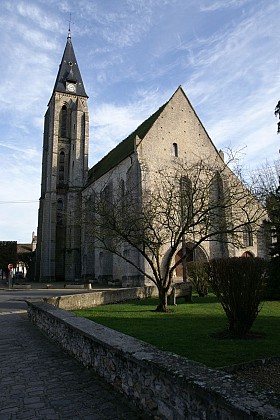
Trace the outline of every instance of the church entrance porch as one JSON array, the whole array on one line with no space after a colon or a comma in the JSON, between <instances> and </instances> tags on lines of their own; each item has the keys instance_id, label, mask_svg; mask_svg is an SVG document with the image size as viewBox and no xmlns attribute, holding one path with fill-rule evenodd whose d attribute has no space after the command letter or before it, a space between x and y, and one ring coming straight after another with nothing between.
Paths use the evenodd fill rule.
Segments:
<instances>
[{"instance_id":1,"label":"church entrance porch","mask_svg":"<svg viewBox=\"0 0 280 420\"><path fill-rule=\"evenodd\" d=\"M204 251L202 247L198 246L194 248L195 244L191 242L187 242L185 246L186 248L186 265L188 262L197 261L205 262L208 260L206 252ZM184 269L183 260L182 262L178 264L175 270L175 275L174 280L175 282L179 282L183 281L184 274ZM181 248L177 253L175 256L175 263L182 259L183 252L183 248ZM187 269L186 267L186 271L187 273Z\"/></svg>"}]
</instances>

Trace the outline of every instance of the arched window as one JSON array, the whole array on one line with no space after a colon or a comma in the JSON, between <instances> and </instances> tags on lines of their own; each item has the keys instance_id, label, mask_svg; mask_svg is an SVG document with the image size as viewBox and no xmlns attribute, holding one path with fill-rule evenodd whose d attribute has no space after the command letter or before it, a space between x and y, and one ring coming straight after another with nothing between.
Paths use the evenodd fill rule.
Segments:
<instances>
[{"instance_id":1,"label":"arched window","mask_svg":"<svg viewBox=\"0 0 280 420\"><path fill-rule=\"evenodd\" d=\"M229 257L228 236L227 230L231 228L227 225L231 219L231 207L230 200L228 196L227 185L219 170L217 170L211 182L210 197L209 213L210 217L209 219L210 225L212 230L217 232L216 237L217 243L216 241L218 251L220 257Z\"/></svg>"},{"instance_id":2,"label":"arched window","mask_svg":"<svg viewBox=\"0 0 280 420\"><path fill-rule=\"evenodd\" d=\"M242 255L241 257L246 258L253 258L254 256L251 252L247 251L245 251Z\"/></svg>"},{"instance_id":3,"label":"arched window","mask_svg":"<svg viewBox=\"0 0 280 420\"><path fill-rule=\"evenodd\" d=\"M103 259L104 255L103 257L103 252L100 252L99 255L99 262L100 270L103 271L103 267L104 257Z\"/></svg>"},{"instance_id":4,"label":"arched window","mask_svg":"<svg viewBox=\"0 0 280 420\"><path fill-rule=\"evenodd\" d=\"M67 135L67 108L64 104L61 110L60 117L60 136L65 138Z\"/></svg>"},{"instance_id":5,"label":"arched window","mask_svg":"<svg viewBox=\"0 0 280 420\"><path fill-rule=\"evenodd\" d=\"M59 162L58 166L59 172L59 183L63 183L65 180L65 152L63 151L62 150L59 154Z\"/></svg>"},{"instance_id":6,"label":"arched window","mask_svg":"<svg viewBox=\"0 0 280 420\"><path fill-rule=\"evenodd\" d=\"M125 189L125 183L123 179L121 179L120 182L119 186L120 192L119 196L120 194L119 200L120 198L121 206L122 215L125 219L126 200Z\"/></svg>"},{"instance_id":7,"label":"arched window","mask_svg":"<svg viewBox=\"0 0 280 420\"><path fill-rule=\"evenodd\" d=\"M62 199L58 199L57 202L57 224L62 225L63 221L63 207L64 209L63 201Z\"/></svg>"},{"instance_id":8,"label":"arched window","mask_svg":"<svg viewBox=\"0 0 280 420\"><path fill-rule=\"evenodd\" d=\"M113 202L113 195L112 182L110 182L101 192L101 196L103 201L104 199L104 205L110 207L112 206Z\"/></svg>"},{"instance_id":9,"label":"arched window","mask_svg":"<svg viewBox=\"0 0 280 420\"><path fill-rule=\"evenodd\" d=\"M120 192L122 199L125 195L125 183L123 179L121 179L120 182Z\"/></svg>"},{"instance_id":10,"label":"arched window","mask_svg":"<svg viewBox=\"0 0 280 420\"><path fill-rule=\"evenodd\" d=\"M86 124L85 119L85 114L83 113L81 117L81 134L82 138L85 138L85 128Z\"/></svg>"},{"instance_id":11,"label":"arched window","mask_svg":"<svg viewBox=\"0 0 280 420\"><path fill-rule=\"evenodd\" d=\"M243 228L243 245L247 247L248 246L253 246L253 236L252 229L250 225L245 225Z\"/></svg>"},{"instance_id":12,"label":"arched window","mask_svg":"<svg viewBox=\"0 0 280 420\"><path fill-rule=\"evenodd\" d=\"M178 157L178 145L177 143L173 143L172 147L173 155L174 157Z\"/></svg>"},{"instance_id":13,"label":"arched window","mask_svg":"<svg viewBox=\"0 0 280 420\"><path fill-rule=\"evenodd\" d=\"M224 200L224 187L222 178L220 173L217 170L216 175L216 188L217 198L217 202L222 205Z\"/></svg>"},{"instance_id":14,"label":"arched window","mask_svg":"<svg viewBox=\"0 0 280 420\"><path fill-rule=\"evenodd\" d=\"M182 221L185 223L192 223L194 209L193 208L193 192L192 183L190 179L186 176L182 176L180 180L180 193L181 209L181 213Z\"/></svg>"}]
</instances>

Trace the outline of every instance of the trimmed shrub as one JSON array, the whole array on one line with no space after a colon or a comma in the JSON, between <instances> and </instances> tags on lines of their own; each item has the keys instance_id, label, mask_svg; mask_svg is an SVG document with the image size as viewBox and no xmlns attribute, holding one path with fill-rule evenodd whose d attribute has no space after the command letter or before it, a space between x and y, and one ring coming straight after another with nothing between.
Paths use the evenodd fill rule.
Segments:
<instances>
[{"instance_id":1,"label":"trimmed shrub","mask_svg":"<svg viewBox=\"0 0 280 420\"><path fill-rule=\"evenodd\" d=\"M208 292L209 282L209 266L208 262L194 261L187 263L187 268L188 278L191 283L193 287L197 292L200 297L202 297L207 296Z\"/></svg>"},{"instance_id":2,"label":"trimmed shrub","mask_svg":"<svg viewBox=\"0 0 280 420\"><path fill-rule=\"evenodd\" d=\"M210 275L209 282L212 288L223 308L228 319L228 330L230 334L235 337L244 338L249 332L260 310L260 305L264 295L264 290L267 279L267 262L259 258L228 258L224 259L215 259L210 261Z\"/></svg>"}]
</instances>

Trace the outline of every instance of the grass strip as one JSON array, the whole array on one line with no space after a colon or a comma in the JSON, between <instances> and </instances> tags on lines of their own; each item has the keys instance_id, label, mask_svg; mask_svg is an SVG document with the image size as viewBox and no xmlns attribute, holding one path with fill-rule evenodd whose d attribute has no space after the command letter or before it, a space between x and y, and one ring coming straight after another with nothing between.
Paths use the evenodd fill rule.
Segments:
<instances>
[{"instance_id":1,"label":"grass strip","mask_svg":"<svg viewBox=\"0 0 280 420\"><path fill-rule=\"evenodd\" d=\"M168 313L153 312L157 304L157 299L136 300L120 304L98 306L93 308L74 311L77 315L87 318L95 322L124 333L149 343L165 351L169 351L195 361L200 362L208 366L217 368L243 362L280 355L280 302L265 302L253 326L252 331L265 335L261 338L244 340L236 339L216 339L210 335L226 329L227 320L222 308L215 297L200 298L195 296L192 303L187 304L182 300L178 299L178 305Z\"/></svg>"}]
</instances>

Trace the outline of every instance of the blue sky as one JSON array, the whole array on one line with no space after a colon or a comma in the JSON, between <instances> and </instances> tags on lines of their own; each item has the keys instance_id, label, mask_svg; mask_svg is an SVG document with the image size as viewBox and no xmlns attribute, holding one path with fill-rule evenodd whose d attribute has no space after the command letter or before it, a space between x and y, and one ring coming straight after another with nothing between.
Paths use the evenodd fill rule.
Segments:
<instances>
[{"instance_id":1,"label":"blue sky","mask_svg":"<svg viewBox=\"0 0 280 420\"><path fill-rule=\"evenodd\" d=\"M280 33L279 1L266 0L1 0L0 5L0 45L1 67L0 100L0 151L1 155L0 176L0 240L16 240L22 243L30 243L32 234L37 228L37 213L40 194L43 121L67 38L69 13L72 13L71 33L76 56L89 99L90 133L89 162L91 166L169 99L178 86L182 86L214 143L218 149L242 150L244 166L254 169L278 159L279 139L276 133L277 120L274 116L274 108L280 97L279 45Z\"/></svg>"}]
</instances>

